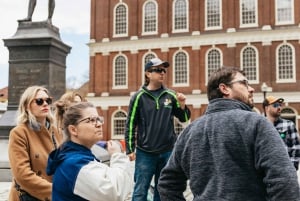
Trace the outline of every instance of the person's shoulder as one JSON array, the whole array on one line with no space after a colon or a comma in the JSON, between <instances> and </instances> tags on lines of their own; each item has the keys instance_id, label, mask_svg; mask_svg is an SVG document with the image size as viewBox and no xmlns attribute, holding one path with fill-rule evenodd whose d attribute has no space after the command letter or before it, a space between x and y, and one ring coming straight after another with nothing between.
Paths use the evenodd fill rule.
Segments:
<instances>
[{"instance_id":1,"label":"person's shoulder","mask_svg":"<svg viewBox=\"0 0 300 201\"><path fill-rule=\"evenodd\" d=\"M15 132L27 130L31 130L28 126L27 124L23 123L17 125L13 128L12 129L10 132Z\"/></svg>"}]
</instances>

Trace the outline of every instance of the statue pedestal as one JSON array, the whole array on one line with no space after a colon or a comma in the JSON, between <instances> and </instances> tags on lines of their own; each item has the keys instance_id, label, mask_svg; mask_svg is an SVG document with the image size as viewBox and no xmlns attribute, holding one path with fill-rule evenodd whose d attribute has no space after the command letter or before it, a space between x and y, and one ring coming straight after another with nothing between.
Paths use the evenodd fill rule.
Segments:
<instances>
[{"instance_id":1,"label":"statue pedestal","mask_svg":"<svg viewBox=\"0 0 300 201\"><path fill-rule=\"evenodd\" d=\"M3 41L9 52L9 75L8 98L8 105L7 110L0 119L0 139L8 139L10 129L15 126L16 114L20 97L24 90L28 87L34 85L40 85L46 87L54 98L56 100L65 92L66 86L66 57L70 50L72 49L61 41L58 28L46 22L41 22L19 21L19 25L14 36Z\"/></svg>"}]
</instances>

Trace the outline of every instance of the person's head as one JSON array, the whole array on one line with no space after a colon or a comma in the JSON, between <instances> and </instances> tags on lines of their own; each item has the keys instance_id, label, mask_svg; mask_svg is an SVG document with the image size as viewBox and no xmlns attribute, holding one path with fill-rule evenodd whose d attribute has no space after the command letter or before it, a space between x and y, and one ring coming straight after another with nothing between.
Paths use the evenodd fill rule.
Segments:
<instances>
[{"instance_id":1,"label":"person's head","mask_svg":"<svg viewBox=\"0 0 300 201\"><path fill-rule=\"evenodd\" d=\"M18 112L18 124L25 123L29 123L30 126L34 129L39 130L41 125L42 124L46 123L46 120L48 120L51 126L53 122L53 117L52 117L50 109L50 105L52 104L52 99L48 90L45 88L41 86L31 86L26 89L25 90L21 96L19 103Z\"/></svg>"},{"instance_id":2,"label":"person's head","mask_svg":"<svg viewBox=\"0 0 300 201\"><path fill-rule=\"evenodd\" d=\"M253 95L254 90L249 84L244 72L238 68L234 67L222 67L210 75L207 87L207 92L208 100L210 101L217 98L225 98L234 99L243 102L248 105L252 108L254 106Z\"/></svg>"},{"instance_id":3,"label":"person's head","mask_svg":"<svg viewBox=\"0 0 300 201\"><path fill-rule=\"evenodd\" d=\"M98 115L97 109L92 103L86 102L82 102L80 103L76 103L71 105L65 113L63 117L64 119L63 123L64 123L63 127L66 141L70 140L74 142L85 146L90 148L97 142L103 138L103 133L102 126L104 122L104 118Z\"/></svg>"},{"instance_id":4,"label":"person's head","mask_svg":"<svg viewBox=\"0 0 300 201\"><path fill-rule=\"evenodd\" d=\"M62 126L63 115L67 109L71 104L80 102L84 101L82 97L79 93L72 91L68 92L67 92L62 95L59 100L58 100L54 103L55 109L55 116L57 123L57 127L59 128L63 127Z\"/></svg>"},{"instance_id":5,"label":"person's head","mask_svg":"<svg viewBox=\"0 0 300 201\"><path fill-rule=\"evenodd\" d=\"M280 116L281 114L282 105L284 101L284 99L283 98L279 98L272 96L267 96L263 102L263 108L266 116L268 116L276 118Z\"/></svg>"},{"instance_id":6,"label":"person's head","mask_svg":"<svg viewBox=\"0 0 300 201\"><path fill-rule=\"evenodd\" d=\"M150 59L146 64L144 69L145 73L145 85L147 86L151 81L163 83L164 79L164 75L166 72L166 68L170 67L169 66L169 62L160 60L159 58L152 58L154 59Z\"/></svg>"}]
</instances>

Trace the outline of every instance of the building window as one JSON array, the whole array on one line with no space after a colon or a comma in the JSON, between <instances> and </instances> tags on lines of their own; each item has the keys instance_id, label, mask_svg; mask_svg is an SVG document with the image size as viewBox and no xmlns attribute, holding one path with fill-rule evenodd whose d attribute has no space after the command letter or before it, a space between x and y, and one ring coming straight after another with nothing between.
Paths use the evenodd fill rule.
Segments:
<instances>
[{"instance_id":1,"label":"building window","mask_svg":"<svg viewBox=\"0 0 300 201\"><path fill-rule=\"evenodd\" d=\"M187 54L183 52L179 52L175 54L174 59L174 69L173 74L174 72L173 80L174 86L187 86L189 83L188 77L189 79L188 72L188 61Z\"/></svg>"},{"instance_id":2,"label":"building window","mask_svg":"<svg viewBox=\"0 0 300 201\"><path fill-rule=\"evenodd\" d=\"M114 78L114 88L126 88L127 86L127 62L124 56L117 56L114 63L114 74L113 72Z\"/></svg>"},{"instance_id":3,"label":"building window","mask_svg":"<svg viewBox=\"0 0 300 201\"><path fill-rule=\"evenodd\" d=\"M214 72L222 66L221 60L222 62L221 55L220 51L214 48L215 49L209 50L206 56L207 76L207 80L213 72Z\"/></svg>"},{"instance_id":4,"label":"building window","mask_svg":"<svg viewBox=\"0 0 300 201\"><path fill-rule=\"evenodd\" d=\"M205 1L206 9L206 29L220 29L221 27L221 20L222 18L221 13L222 9L221 0L207 0Z\"/></svg>"},{"instance_id":5,"label":"building window","mask_svg":"<svg viewBox=\"0 0 300 201\"><path fill-rule=\"evenodd\" d=\"M157 56L153 53L147 53L144 57L142 64L142 71L141 69L142 75L142 84L144 84L145 80L145 73L144 69L146 64L147 63L151 60L150 59L154 58Z\"/></svg>"},{"instance_id":6,"label":"building window","mask_svg":"<svg viewBox=\"0 0 300 201\"><path fill-rule=\"evenodd\" d=\"M144 6L144 10L143 14L144 14L143 20L144 18L143 23L144 23L143 30L144 33L156 33L157 31L157 7L156 2L150 1L148 2L146 2Z\"/></svg>"},{"instance_id":7,"label":"building window","mask_svg":"<svg viewBox=\"0 0 300 201\"><path fill-rule=\"evenodd\" d=\"M174 126L175 134L178 135L179 135L184 128L183 124L175 117L174 118Z\"/></svg>"},{"instance_id":8,"label":"building window","mask_svg":"<svg viewBox=\"0 0 300 201\"><path fill-rule=\"evenodd\" d=\"M284 24L293 24L294 22L294 0L276 0L276 23L277 25Z\"/></svg>"},{"instance_id":9,"label":"building window","mask_svg":"<svg viewBox=\"0 0 300 201\"><path fill-rule=\"evenodd\" d=\"M277 81L280 82L294 82L295 80L295 59L293 46L286 44L285 44L278 47L276 53L277 51Z\"/></svg>"},{"instance_id":10,"label":"building window","mask_svg":"<svg viewBox=\"0 0 300 201\"><path fill-rule=\"evenodd\" d=\"M241 0L240 3L240 21L241 27L257 26L257 10L258 12L257 5L257 0Z\"/></svg>"},{"instance_id":11,"label":"building window","mask_svg":"<svg viewBox=\"0 0 300 201\"><path fill-rule=\"evenodd\" d=\"M175 32L178 31L187 31L188 29L188 5L186 0L175 0L173 6L173 11L174 9L173 16L173 28Z\"/></svg>"},{"instance_id":12,"label":"building window","mask_svg":"<svg viewBox=\"0 0 300 201\"><path fill-rule=\"evenodd\" d=\"M296 125L297 123L296 118L297 120L297 115L294 110L288 107L284 107L283 109L282 107L281 113L281 117L285 119L286 119L293 121Z\"/></svg>"},{"instance_id":13,"label":"building window","mask_svg":"<svg viewBox=\"0 0 300 201\"><path fill-rule=\"evenodd\" d=\"M112 117L112 139L124 139L125 134L126 120L127 116L125 112L121 111L117 111Z\"/></svg>"},{"instance_id":14,"label":"building window","mask_svg":"<svg viewBox=\"0 0 300 201\"><path fill-rule=\"evenodd\" d=\"M247 47L242 50L241 61L241 66L245 73L248 80L252 83L257 83L258 81L258 54L256 49L252 47Z\"/></svg>"},{"instance_id":15,"label":"building window","mask_svg":"<svg viewBox=\"0 0 300 201\"><path fill-rule=\"evenodd\" d=\"M127 9L125 5L123 4L118 4L115 9L114 32L115 36L127 36L128 23L127 14Z\"/></svg>"}]
</instances>

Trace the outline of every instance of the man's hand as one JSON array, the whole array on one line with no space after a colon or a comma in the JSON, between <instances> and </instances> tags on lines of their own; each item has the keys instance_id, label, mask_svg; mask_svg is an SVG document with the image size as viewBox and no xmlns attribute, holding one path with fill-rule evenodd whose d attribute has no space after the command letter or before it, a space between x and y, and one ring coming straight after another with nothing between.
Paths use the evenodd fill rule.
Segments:
<instances>
[{"instance_id":1,"label":"man's hand","mask_svg":"<svg viewBox=\"0 0 300 201\"><path fill-rule=\"evenodd\" d=\"M180 103L181 109L185 109L185 105L186 97L183 93L176 92L176 97L179 103Z\"/></svg>"},{"instance_id":2,"label":"man's hand","mask_svg":"<svg viewBox=\"0 0 300 201\"><path fill-rule=\"evenodd\" d=\"M129 160L132 161L136 159L136 155L135 152L131 152L133 153L128 154Z\"/></svg>"}]
</instances>

